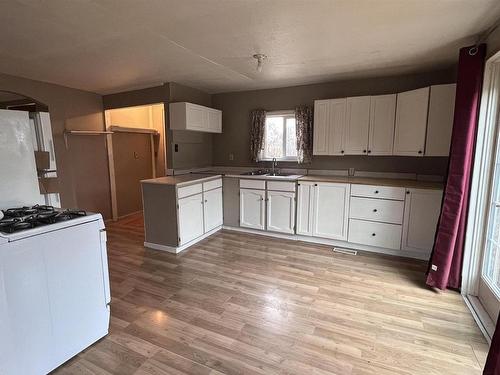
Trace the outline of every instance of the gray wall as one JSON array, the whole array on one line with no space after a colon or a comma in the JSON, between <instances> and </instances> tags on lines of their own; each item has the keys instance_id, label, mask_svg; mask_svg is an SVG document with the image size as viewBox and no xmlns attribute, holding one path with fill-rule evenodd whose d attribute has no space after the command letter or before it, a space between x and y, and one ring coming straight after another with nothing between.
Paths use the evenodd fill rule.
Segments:
<instances>
[{"instance_id":1,"label":"gray wall","mask_svg":"<svg viewBox=\"0 0 500 375\"><path fill-rule=\"evenodd\" d=\"M257 164L251 161L249 155L249 114L252 109L261 108L269 111L293 109L297 105L305 104L312 105L314 100L353 96L386 94L409 90L434 84L450 83L455 82L456 72L454 66L448 69L402 76L393 76L341 81L319 84L272 89L216 94L212 96L213 107L223 110L223 133L214 135L213 160L213 165L236 166L265 166L264 162ZM447 158L440 157L428 158L407 157L329 156L314 156L312 164L307 164L307 168L322 169L345 169L351 167L366 171L409 172L424 174L434 174L445 175L447 166ZM280 163L284 166L297 166L297 163ZM234 153L234 161L229 160L229 153Z\"/></svg>"},{"instance_id":2,"label":"gray wall","mask_svg":"<svg viewBox=\"0 0 500 375\"><path fill-rule=\"evenodd\" d=\"M50 113L56 156L60 190L63 207L76 207L87 210L101 213L106 217L110 217L110 195L108 169L105 149L101 148L105 146L104 138L100 140L95 139L90 143L82 138L75 139L78 136L67 136L72 138L65 144L63 133L65 129L72 130L104 130L104 123L102 101L102 97L96 94L38 81L8 75L0 73L0 90L15 92L32 98L47 105ZM81 160L81 142L98 148L94 150L87 148L86 153L94 156ZM94 182L83 185L78 182L89 176L94 176ZM104 155L104 159L96 164L95 155ZM78 169L74 165L74 160L78 160Z\"/></svg>"}]
</instances>

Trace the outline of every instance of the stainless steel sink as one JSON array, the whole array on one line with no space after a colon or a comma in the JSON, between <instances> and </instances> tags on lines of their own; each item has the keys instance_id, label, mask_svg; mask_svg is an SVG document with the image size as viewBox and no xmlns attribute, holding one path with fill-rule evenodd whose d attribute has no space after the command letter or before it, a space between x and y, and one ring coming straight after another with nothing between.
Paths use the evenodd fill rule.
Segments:
<instances>
[{"instance_id":1,"label":"stainless steel sink","mask_svg":"<svg viewBox=\"0 0 500 375\"><path fill-rule=\"evenodd\" d=\"M264 170L255 170L253 171L252 171L241 173L241 175L254 176L263 176L268 174L268 172Z\"/></svg>"},{"instance_id":2,"label":"stainless steel sink","mask_svg":"<svg viewBox=\"0 0 500 375\"><path fill-rule=\"evenodd\" d=\"M266 176L281 177L293 176L294 174L287 173L273 172L275 173L270 173L266 174Z\"/></svg>"}]
</instances>

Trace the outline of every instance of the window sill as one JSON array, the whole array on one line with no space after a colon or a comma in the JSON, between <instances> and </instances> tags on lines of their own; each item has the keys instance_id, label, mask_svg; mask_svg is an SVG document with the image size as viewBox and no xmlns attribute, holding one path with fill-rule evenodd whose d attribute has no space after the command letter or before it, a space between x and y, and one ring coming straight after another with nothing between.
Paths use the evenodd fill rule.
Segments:
<instances>
[{"instance_id":1,"label":"window sill","mask_svg":"<svg viewBox=\"0 0 500 375\"><path fill-rule=\"evenodd\" d=\"M296 158L282 158L280 159L276 159L275 158L276 162L296 162L299 160ZM275 159L270 158L262 158L257 161L259 162L271 162Z\"/></svg>"}]
</instances>

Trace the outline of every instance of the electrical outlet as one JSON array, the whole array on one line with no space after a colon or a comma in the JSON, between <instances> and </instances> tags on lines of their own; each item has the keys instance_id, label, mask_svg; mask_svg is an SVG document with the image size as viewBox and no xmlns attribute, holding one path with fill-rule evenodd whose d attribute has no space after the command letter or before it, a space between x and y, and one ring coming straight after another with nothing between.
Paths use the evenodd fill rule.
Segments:
<instances>
[{"instance_id":1,"label":"electrical outlet","mask_svg":"<svg viewBox=\"0 0 500 375\"><path fill-rule=\"evenodd\" d=\"M229 160L232 161L234 160L234 154L233 153L229 153Z\"/></svg>"},{"instance_id":2,"label":"electrical outlet","mask_svg":"<svg viewBox=\"0 0 500 375\"><path fill-rule=\"evenodd\" d=\"M354 176L355 172L355 169L353 168L349 168L348 173L349 176Z\"/></svg>"}]
</instances>

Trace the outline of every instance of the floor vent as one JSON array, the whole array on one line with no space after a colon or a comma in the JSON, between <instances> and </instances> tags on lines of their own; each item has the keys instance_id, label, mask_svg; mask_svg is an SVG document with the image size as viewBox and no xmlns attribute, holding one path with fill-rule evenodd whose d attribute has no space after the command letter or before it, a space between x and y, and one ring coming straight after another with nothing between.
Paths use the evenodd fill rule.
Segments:
<instances>
[{"instance_id":1,"label":"floor vent","mask_svg":"<svg viewBox=\"0 0 500 375\"><path fill-rule=\"evenodd\" d=\"M334 247L333 250L333 252L349 255L357 255L357 251L355 250L343 248Z\"/></svg>"}]
</instances>

